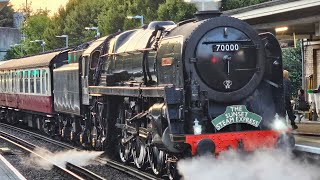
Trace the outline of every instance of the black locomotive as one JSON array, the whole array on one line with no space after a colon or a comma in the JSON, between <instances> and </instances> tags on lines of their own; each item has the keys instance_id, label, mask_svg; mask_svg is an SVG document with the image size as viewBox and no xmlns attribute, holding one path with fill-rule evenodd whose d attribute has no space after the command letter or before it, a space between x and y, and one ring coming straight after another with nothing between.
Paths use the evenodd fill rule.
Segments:
<instances>
[{"instance_id":1,"label":"black locomotive","mask_svg":"<svg viewBox=\"0 0 320 180\"><path fill-rule=\"evenodd\" d=\"M278 42L271 33L263 33L259 34L246 23L234 18L223 16L217 11L196 12L196 18L184 21L177 24L170 21L154 22L140 29L131 30L110 35L91 42L85 47L67 52L65 51L54 54L45 66L50 69L49 77L41 79L43 73L38 74L41 80L40 89L46 80L48 85L52 85L47 95L51 97L52 111L27 110L16 105L17 115L10 115L12 105L3 102L3 118L13 122L21 120L52 135L60 135L66 139L78 142L87 147L106 150L112 155L116 151L122 161L126 163L132 161L139 168L150 166L154 173L158 175L165 174L174 178L176 162L183 157L208 153L218 154L230 148L251 151L261 147L275 147L284 141L282 132L271 129L276 115L284 116L282 80L282 67L281 50ZM5 62L0 68L6 78L6 74L17 71L15 67L7 68ZM32 85L22 85L23 94L26 94L26 87L37 87L37 83ZM17 92L9 90L1 93L6 96ZM29 67L18 67L18 72L22 72ZM13 89L20 87L18 83L13 85ZM18 82L21 75L16 74ZM68 59L64 56L68 53ZM28 80L28 84L34 81Z\"/></svg>"}]
</instances>

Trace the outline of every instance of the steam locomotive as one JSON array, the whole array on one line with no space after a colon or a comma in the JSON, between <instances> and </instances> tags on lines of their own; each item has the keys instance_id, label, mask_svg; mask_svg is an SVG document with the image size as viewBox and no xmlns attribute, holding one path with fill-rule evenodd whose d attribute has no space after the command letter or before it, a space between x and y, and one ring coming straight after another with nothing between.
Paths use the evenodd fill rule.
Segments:
<instances>
[{"instance_id":1,"label":"steam locomotive","mask_svg":"<svg viewBox=\"0 0 320 180\"><path fill-rule=\"evenodd\" d=\"M62 50L24 58L6 61L0 65L0 93L1 119L13 124L23 123L40 130L52 136L60 136L65 139L76 142L86 147L103 150L116 155L125 163L133 162L139 168L150 167L155 175L167 175L171 178L175 177L177 161L182 158L209 153L216 154L229 149L251 151L263 147L277 147L283 145L285 133L290 136L290 132L281 132L271 128L276 116L284 117L281 50L278 41L271 33L258 33L246 23L234 18L224 16L215 11L200 11L195 14L196 18L176 23L169 21L155 21L140 29L119 32L87 43L76 49Z\"/></svg>"}]
</instances>

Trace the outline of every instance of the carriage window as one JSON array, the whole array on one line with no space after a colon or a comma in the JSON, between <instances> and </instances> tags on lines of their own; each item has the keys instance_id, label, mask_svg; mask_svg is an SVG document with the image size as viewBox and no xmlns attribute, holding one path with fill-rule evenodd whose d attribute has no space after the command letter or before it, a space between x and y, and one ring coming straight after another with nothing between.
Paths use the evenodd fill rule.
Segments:
<instances>
[{"instance_id":1,"label":"carriage window","mask_svg":"<svg viewBox=\"0 0 320 180\"><path fill-rule=\"evenodd\" d=\"M1 74L1 91L4 92L5 92L4 86L5 87L4 85L4 81L5 77L4 79L4 74Z\"/></svg>"},{"instance_id":2,"label":"carriage window","mask_svg":"<svg viewBox=\"0 0 320 180\"><path fill-rule=\"evenodd\" d=\"M15 73L13 72L11 72L11 92L14 92L15 80Z\"/></svg>"},{"instance_id":3,"label":"carriage window","mask_svg":"<svg viewBox=\"0 0 320 180\"><path fill-rule=\"evenodd\" d=\"M2 79L1 84L2 93L3 92L5 92L5 78L4 74L1 74Z\"/></svg>"},{"instance_id":4,"label":"carriage window","mask_svg":"<svg viewBox=\"0 0 320 180\"><path fill-rule=\"evenodd\" d=\"M10 75L8 71L7 76L7 92L10 92Z\"/></svg>"},{"instance_id":5,"label":"carriage window","mask_svg":"<svg viewBox=\"0 0 320 180\"><path fill-rule=\"evenodd\" d=\"M16 92L20 92L20 71L16 71L16 78L15 82L16 90L15 88Z\"/></svg>"},{"instance_id":6,"label":"carriage window","mask_svg":"<svg viewBox=\"0 0 320 180\"><path fill-rule=\"evenodd\" d=\"M5 87L4 83L5 79L4 74L1 74L2 79L1 84L2 93L3 92L5 92Z\"/></svg>"},{"instance_id":7,"label":"carriage window","mask_svg":"<svg viewBox=\"0 0 320 180\"><path fill-rule=\"evenodd\" d=\"M7 92L7 91L6 87L7 89L6 81L7 83L7 78L5 73L4 75L4 91Z\"/></svg>"},{"instance_id":8,"label":"carriage window","mask_svg":"<svg viewBox=\"0 0 320 180\"><path fill-rule=\"evenodd\" d=\"M35 70L34 73L35 71L36 85L36 93L41 93L40 90L40 70Z\"/></svg>"},{"instance_id":9,"label":"carriage window","mask_svg":"<svg viewBox=\"0 0 320 180\"><path fill-rule=\"evenodd\" d=\"M92 54L90 68L92 69L96 68L97 64L98 66L98 62L100 55L100 51L96 51Z\"/></svg>"},{"instance_id":10,"label":"carriage window","mask_svg":"<svg viewBox=\"0 0 320 180\"><path fill-rule=\"evenodd\" d=\"M20 85L20 92L23 93L24 92L23 87L24 74L23 71L20 71L19 83Z\"/></svg>"},{"instance_id":11,"label":"carriage window","mask_svg":"<svg viewBox=\"0 0 320 180\"><path fill-rule=\"evenodd\" d=\"M9 75L7 71L6 76L6 92L9 92Z\"/></svg>"},{"instance_id":12,"label":"carriage window","mask_svg":"<svg viewBox=\"0 0 320 180\"><path fill-rule=\"evenodd\" d=\"M41 93L43 94L47 93L45 91L46 80L45 73L46 75L44 68L42 71L42 76L41 74L42 79L41 77L42 83Z\"/></svg>"},{"instance_id":13,"label":"carriage window","mask_svg":"<svg viewBox=\"0 0 320 180\"><path fill-rule=\"evenodd\" d=\"M3 75L5 74L1 74L1 92L2 92L6 91L4 89L4 76Z\"/></svg>"},{"instance_id":14,"label":"carriage window","mask_svg":"<svg viewBox=\"0 0 320 180\"><path fill-rule=\"evenodd\" d=\"M2 87L3 88L2 80L3 82L2 74L0 74L0 92L4 92L3 91Z\"/></svg>"},{"instance_id":15,"label":"carriage window","mask_svg":"<svg viewBox=\"0 0 320 180\"><path fill-rule=\"evenodd\" d=\"M12 92L12 89L13 85L12 87L13 81L12 72L9 72L9 81L10 79L9 84L9 92Z\"/></svg>"},{"instance_id":16,"label":"carriage window","mask_svg":"<svg viewBox=\"0 0 320 180\"><path fill-rule=\"evenodd\" d=\"M18 88L17 82L18 76L17 72L15 70L13 73L13 87L12 91L14 92L18 92L17 88Z\"/></svg>"},{"instance_id":17,"label":"carriage window","mask_svg":"<svg viewBox=\"0 0 320 180\"><path fill-rule=\"evenodd\" d=\"M13 73L9 72L9 81L10 79L9 84L9 92L12 92L12 74Z\"/></svg>"},{"instance_id":18,"label":"carriage window","mask_svg":"<svg viewBox=\"0 0 320 180\"><path fill-rule=\"evenodd\" d=\"M2 74L0 74L0 92L4 92L3 91L2 87L3 89L3 82L2 84L3 80Z\"/></svg>"},{"instance_id":19,"label":"carriage window","mask_svg":"<svg viewBox=\"0 0 320 180\"><path fill-rule=\"evenodd\" d=\"M15 74L14 88L15 87L14 91L17 92L19 92L19 88L18 90L19 86L18 82L19 78L19 74L16 70L14 74Z\"/></svg>"},{"instance_id":20,"label":"carriage window","mask_svg":"<svg viewBox=\"0 0 320 180\"><path fill-rule=\"evenodd\" d=\"M10 77L8 71L6 74L6 92L9 92L9 86L10 78L9 80Z\"/></svg>"},{"instance_id":21,"label":"carriage window","mask_svg":"<svg viewBox=\"0 0 320 180\"><path fill-rule=\"evenodd\" d=\"M16 92L17 90L16 80L17 78L17 73L15 72L11 73L13 74L13 78L12 87L12 92Z\"/></svg>"},{"instance_id":22,"label":"carriage window","mask_svg":"<svg viewBox=\"0 0 320 180\"><path fill-rule=\"evenodd\" d=\"M27 71L25 71L25 79L24 83L25 81L25 87L24 85L25 89L25 93L29 93L29 72Z\"/></svg>"},{"instance_id":23,"label":"carriage window","mask_svg":"<svg viewBox=\"0 0 320 180\"><path fill-rule=\"evenodd\" d=\"M6 77L5 79L5 75L3 72L2 77L3 77L2 84L2 91L5 92L6 92L6 88L5 81Z\"/></svg>"},{"instance_id":24,"label":"carriage window","mask_svg":"<svg viewBox=\"0 0 320 180\"><path fill-rule=\"evenodd\" d=\"M8 71L7 76L7 84L6 87L7 85L6 89L7 87L7 92L10 92L10 75Z\"/></svg>"},{"instance_id":25,"label":"carriage window","mask_svg":"<svg viewBox=\"0 0 320 180\"><path fill-rule=\"evenodd\" d=\"M34 82L35 84L34 79L34 70L30 70L32 71L28 71L30 72L29 76L30 80L30 93L34 93L35 92L34 89Z\"/></svg>"},{"instance_id":26,"label":"carriage window","mask_svg":"<svg viewBox=\"0 0 320 180\"><path fill-rule=\"evenodd\" d=\"M10 72L11 83L10 84L10 91L13 92L14 92L14 72Z\"/></svg>"},{"instance_id":27,"label":"carriage window","mask_svg":"<svg viewBox=\"0 0 320 180\"><path fill-rule=\"evenodd\" d=\"M50 83L48 74L46 71L45 75L46 83L45 81L46 85L45 88L46 94L50 93L48 92L49 90L48 89L50 85L49 83L49 81Z\"/></svg>"},{"instance_id":28,"label":"carriage window","mask_svg":"<svg viewBox=\"0 0 320 180\"><path fill-rule=\"evenodd\" d=\"M11 92L11 83L12 81L11 74L12 73L8 72L8 82L7 86L8 92Z\"/></svg>"}]
</instances>

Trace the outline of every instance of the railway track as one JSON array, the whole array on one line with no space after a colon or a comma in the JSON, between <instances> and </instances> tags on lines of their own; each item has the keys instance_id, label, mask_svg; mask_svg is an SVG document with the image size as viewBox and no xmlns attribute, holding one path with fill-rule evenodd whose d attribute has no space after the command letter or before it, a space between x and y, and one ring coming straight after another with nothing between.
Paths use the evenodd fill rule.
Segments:
<instances>
[{"instance_id":1,"label":"railway track","mask_svg":"<svg viewBox=\"0 0 320 180\"><path fill-rule=\"evenodd\" d=\"M123 173L124 173L141 180L160 180L160 178L158 178L147 173L139 170L133 167L123 165L122 163L117 162L117 161L106 158L98 158L95 160L99 163L104 164ZM0 126L21 133L30 135L38 139L40 139L52 144L63 148L69 150L73 149L78 150L83 150L71 145L63 142L58 141L43 135L23 129L10 125L2 123L0 123ZM91 179L96 180L103 179L105 179L97 175L96 177L94 173L83 168L72 164L68 163L66 164L67 170L72 171L76 174L83 174L80 176L86 179ZM27 142L21 142L31 149L35 149L35 146ZM0 135L5 134L10 136L10 134L6 133L0 131ZM11 141L15 141L14 137L10 137L14 139ZM19 138L17 138L23 141L25 141Z\"/></svg>"},{"instance_id":2,"label":"railway track","mask_svg":"<svg viewBox=\"0 0 320 180\"><path fill-rule=\"evenodd\" d=\"M64 177L67 178L75 179L80 180L86 179L97 180L101 180L105 179L83 168L70 163L66 163L66 168L60 166L53 163L44 157L40 155L33 150L40 147L38 147L24 140L14 136L2 131L0 131L0 138L14 145L19 147L28 152L33 154L38 157L50 164L52 164L54 170L58 172Z\"/></svg>"}]
</instances>

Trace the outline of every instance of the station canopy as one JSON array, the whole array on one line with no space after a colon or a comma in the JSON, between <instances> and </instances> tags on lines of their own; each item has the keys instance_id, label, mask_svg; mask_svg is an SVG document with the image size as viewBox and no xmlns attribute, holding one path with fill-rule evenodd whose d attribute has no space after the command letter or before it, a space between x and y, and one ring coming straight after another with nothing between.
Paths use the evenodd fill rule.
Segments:
<instances>
[{"instance_id":1,"label":"station canopy","mask_svg":"<svg viewBox=\"0 0 320 180\"><path fill-rule=\"evenodd\" d=\"M270 31L277 34L277 39L292 39L293 35L297 39L320 40L320 30L319 26L320 20L320 0L275 0L273 1L267 2L255 5L228 11L223 12L226 15L231 16L245 21L251 25L260 32Z\"/></svg>"}]
</instances>

